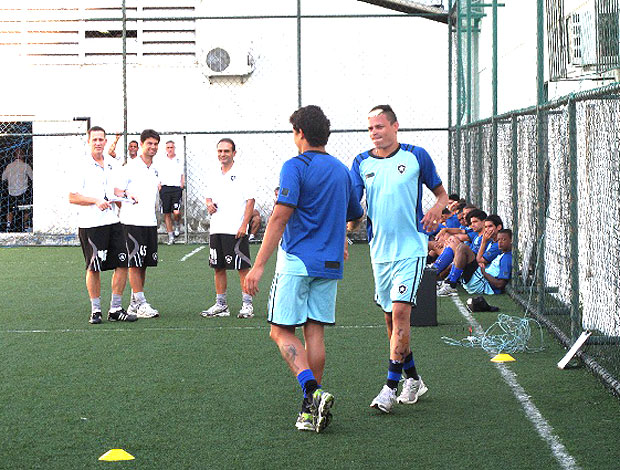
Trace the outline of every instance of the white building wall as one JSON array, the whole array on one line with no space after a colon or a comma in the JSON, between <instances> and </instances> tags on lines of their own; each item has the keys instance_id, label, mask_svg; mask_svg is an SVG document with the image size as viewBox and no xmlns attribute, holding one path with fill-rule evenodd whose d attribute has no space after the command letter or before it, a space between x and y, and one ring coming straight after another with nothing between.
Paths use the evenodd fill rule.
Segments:
<instances>
[{"instance_id":1,"label":"white building wall","mask_svg":"<svg viewBox=\"0 0 620 470\"><path fill-rule=\"evenodd\" d=\"M332 122L332 129L366 129L366 112L374 105L388 103L394 107L402 127L447 127L447 26L441 23L411 18L323 18L302 20L301 38L302 64L302 105L315 104L321 105ZM237 78L209 81L204 73L206 67L194 63L136 59L127 66L128 130L132 138L144 128L153 128L161 132L163 142L173 133L180 153L182 133L213 131L291 130L288 118L298 105L297 60L297 18L263 19L196 20L197 50L207 50L214 46L247 44L255 61L255 71L243 82ZM27 59L12 56L13 74L2 74L1 89L10 91L3 100L2 114L34 115L36 120L65 121L54 126L55 132L74 132L85 129L84 123L71 123L74 116L90 116L92 125L101 125L111 134L123 131L122 69L120 62L96 65L32 65ZM61 232L76 225L66 195L52 185L68 175L65 166L50 164L54 161L70 162L85 155L74 138L47 137L34 140L35 200L35 231ZM250 166L256 176L259 204L269 207L281 163L295 154L296 150L287 135L242 135L232 135L239 147L239 161ZM222 2L200 1L197 16L296 15L296 2L279 0ZM205 185L216 162L215 144L222 135L188 136L188 168L203 173ZM302 14L385 14L391 11L356 1L302 0ZM410 142L427 148L436 159L442 178L447 174L447 136L435 133L418 133L406 136ZM364 132L347 139L334 133L327 149L349 164L356 154L371 146ZM36 127L35 132L50 132L50 125ZM63 216L55 216L52 207L62 212ZM195 196L200 197L200 188L194 188Z\"/></svg>"}]
</instances>

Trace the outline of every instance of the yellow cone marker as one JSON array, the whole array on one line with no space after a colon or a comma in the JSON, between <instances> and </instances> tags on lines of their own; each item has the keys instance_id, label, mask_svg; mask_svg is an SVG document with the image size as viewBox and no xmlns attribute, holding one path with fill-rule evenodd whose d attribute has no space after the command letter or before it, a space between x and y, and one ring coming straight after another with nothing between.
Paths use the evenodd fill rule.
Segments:
<instances>
[{"instance_id":1,"label":"yellow cone marker","mask_svg":"<svg viewBox=\"0 0 620 470\"><path fill-rule=\"evenodd\" d=\"M497 355L490 360L493 362L499 363L502 362L506 362L517 361L513 357L508 354L499 354Z\"/></svg>"},{"instance_id":2,"label":"yellow cone marker","mask_svg":"<svg viewBox=\"0 0 620 470\"><path fill-rule=\"evenodd\" d=\"M132 460L136 458L130 454L122 449L112 449L102 455L98 460L103 461L111 461Z\"/></svg>"}]
</instances>

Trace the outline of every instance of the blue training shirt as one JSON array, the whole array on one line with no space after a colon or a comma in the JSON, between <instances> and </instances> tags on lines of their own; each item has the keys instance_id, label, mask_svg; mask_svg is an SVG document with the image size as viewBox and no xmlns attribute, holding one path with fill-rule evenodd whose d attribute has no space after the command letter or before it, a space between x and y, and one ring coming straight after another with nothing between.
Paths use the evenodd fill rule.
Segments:
<instances>
[{"instance_id":1,"label":"blue training shirt","mask_svg":"<svg viewBox=\"0 0 620 470\"><path fill-rule=\"evenodd\" d=\"M368 208L367 213L367 229L372 261L376 263L389 262L409 258L426 256L428 251L428 235L423 231L421 220L423 216L422 207L422 198L423 184L433 191L442 184L430 155L423 148L406 144L400 144L399 148L390 156L383 158L376 157L369 151L359 154L352 164L351 173L358 200L361 200L365 189Z\"/></svg>"},{"instance_id":2,"label":"blue training shirt","mask_svg":"<svg viewBox=\"0 0 620 470\"><path fill-rule=\"evenodd\" d=\"M491 263L486 269L487 274L491 275L497 279L501 279L510 280L512 272L512 252L504 252L506 253L501 253L496 257L495 257ZM496 295L503 291L492 286L491 287Z\"/></svg>"},{"instance_id":3,"label":"blue training shirt","mask_svg":"<svg viewBox=\"0 0 620 470\"><path fill-rule=\"evenodd\" d=\"M285 162L280 173L280 189L276 203L296 208L286 226L278 253L276 272L332 279L342 279L344 256L344 246L346 234L346 222L360 218L363 214L363 210L358 201L347 167L334 157L324 152L308 151Z\"/></svg>"}]
</instances>

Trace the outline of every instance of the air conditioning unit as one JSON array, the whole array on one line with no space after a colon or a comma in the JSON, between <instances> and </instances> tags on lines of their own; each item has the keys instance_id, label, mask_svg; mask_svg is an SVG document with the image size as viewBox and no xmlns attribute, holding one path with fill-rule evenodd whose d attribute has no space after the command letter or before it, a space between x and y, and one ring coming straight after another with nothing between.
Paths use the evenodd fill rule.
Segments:
<instances>
[{"instance_id":1,"label":"air conditioning unit","mask_svg":"<svg viewBox=\"0 0 620 470\"><path fill-rule=\"evenodd\" d=\"M619 13L617 0L587 0L565 16L569 59L569 64L578 67L594 68L601 71L611 68L616 64L620 63L620 56Z\"/></svg>"},{"instance_id":2,"label":"air conditioning unit","mask_svg":"<svg viewBox=\"0 0 620 470\"><path fill-rule=\"evenodd\" d=\"M208 47L202 48L198 58L199 62L204 74L212 81L218 77L239 77L242 82L246 80L254 70L254 61L249 44L245 45L225 43L213 43Z\"/></svg>"}]
</instances>

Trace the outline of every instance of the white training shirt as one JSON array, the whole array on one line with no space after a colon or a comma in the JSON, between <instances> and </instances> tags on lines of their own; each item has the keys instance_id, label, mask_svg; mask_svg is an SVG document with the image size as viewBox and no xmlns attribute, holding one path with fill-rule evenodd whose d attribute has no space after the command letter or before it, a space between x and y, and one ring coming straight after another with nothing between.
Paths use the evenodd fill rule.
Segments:
<instances>
[{"instance_id":1,"label":"white training shirt","mask_svg":"<svg viewBox=\"0 0 620 470\"><path fill-rule=\"evenodd\" d=\"M160 182L162 186L172 186L181 187L181 178L184 172L184 167L182 159L177 156L170 158L166 155L156 156L154 160L160 177Z\"/></svg>"},{"instance_id":2,"label":"white training shirt","mask_svg":"<svg viewBox=\"0 0 620 470\"><path fill-rule=\"evenodd\" d=\"M114 197L114 184L115 172L111 157L104 157L104 163L103 168L94 160L90 154L86 154L81 162L76 166L69 191L73 193L78 193L84 196L102 199ZM86 206L76 205L78 209L78 226L81 228L90 228L119 223L117 204L112 204L111 208L102 211L95 205L90 205Z\"/></svg>"},{"instance_id":3,"label":"white training shirt","mask_svg":"<svg viewBox=\"0 0 620 470\"><path fill-rule=\"evenodd\" d=\"M25 193L28 188L28 179L32 180L33 176L32 168L26 162L19 160L14 160L6 166L2 174L2 180L8 180L8 185L9 195L16 197Z\"/></svg>"},{"instance_id":4,"label":"white training shirt","mask_svg":"<svg viewBox=\"0 0 620 470\"><path fill-rule=\"evenodd\" d=\"M225 174L219 171L209 178L206 193L206 198L211 198L217 206L217 211L211 215L210 224L210 234L231 234L236 235L242 223L247 200L254 198L254 191L251 179L243 172L241 168L233 164L230 170Z\"/></svg>"},{"instance_id":5,"label":"white training shirt","mask_svg":"<svg viewBox=\"0 0 620 470\"><path fill-rule=\"evenodd\" d=\"M120 174L115 187L126 191L137 199L138 203L134 204L123 202L120 213L120 222L127 225L146 226L157 226L156 209L156 203L158 196L158 188L159 180L158 171L154 162L148 167L139 155L134 160L129 160L125 166L120 170Z\"/></svg>"}]
</instances>

